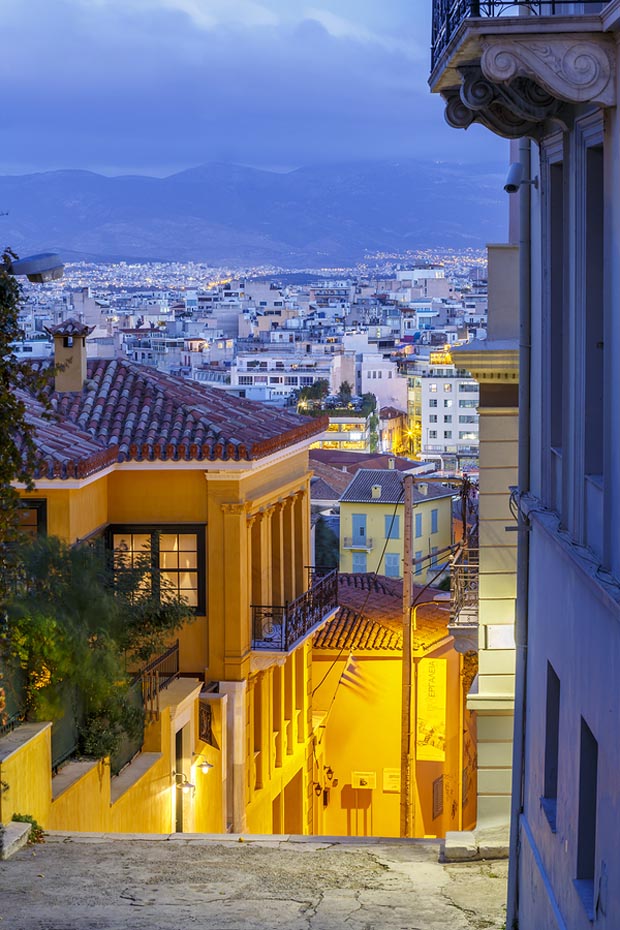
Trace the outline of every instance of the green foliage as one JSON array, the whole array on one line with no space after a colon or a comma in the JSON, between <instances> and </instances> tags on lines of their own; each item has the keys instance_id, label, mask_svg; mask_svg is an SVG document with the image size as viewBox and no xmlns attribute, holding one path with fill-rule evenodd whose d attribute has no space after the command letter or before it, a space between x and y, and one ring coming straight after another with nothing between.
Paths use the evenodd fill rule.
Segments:
<instances>
[{"instance_id":1,"label":"green foliage","mask_svg":"<svg viewBox=\"0 0 620 930\"><path fill-rule=\"evenodd\" d=\"M315 524L315 563L317 567L324 568L334 568L338 567L339 561L339 539L321 515Z\"/></svg>"},{"instance_id":2,"label":"green foliage","mask_svg":"<svg viewBox=\"0 0 620 930\"><path fill-rule=\"evenodd\" d=\"M33 488L32 477L36 470L37 452L33 426L26 420L27 406L33 396L42 406L44 415L50 410L45 388L52 369L42 374L34 369L29 362L18 359L11 344L24 336L18 322L18 315L21 295L19 285L8 269L11 260L16 257L9 249L0 255L0 570L3 563L5 547L17 536L19 497L12 484L17 481L22 482L28 490ZM0 571L0 594L4 572ZM21 392L26 390L29 396Z\"/></svg>"},{"instance_id":3,"label":"green foliage","mask_svg":"<svg viewBox=\"0 0 620 930\"><path fill-rule=\"evenodd\" d=\"M339 400L344 406L348 405L351 401L353 394L353 389L350 383L346 381L341 382L338 393Z\"/></svg>"},{"instance_id":4,"label":"green foliage","mask_svg":"<svg viewBox=\"0 0 620 930\"><path fill-rule=\"evenodd\" d=\"M14 813L12 817L12 822L19 822L31 824L28 841L29 844L41 843L44 842L44 830L32 816L18 813Z\"/></svg>"},{"instance_id":5,"label":"green foliage","mask_svg":"<svg viewBox=\"0 0 620 930\"><path fill-rule=\"evenodd\" d=\"M125 735L135 735L142 723L141 712L132 699L126 657L139 665L161 651L173 632L194 615L189 607L169 590L155 594L150 577L150 561L116 573L102 546L68 546L55 537L41 537L21 543L15 555L21 579L5 602L5 622L0 639L0 652L8 666L18 666L26 675L26 719L57 721L70 712L79 723L81 751L100 758L115 750Z\"/></svg>"},{"instance_id":6,"label":"green foliage","mask_svg":"<svg viewBox=\"0 0 620 930\"><path fill-rule=\"evenodd\" d=\"M325 379L319 379L311 385L301 388L298 393L298 411L304 413L306 412L308 406L312 408L316 406L320 407L320 403L325 396L329 393L329 382Z\"/></svg>"}]
</instances>

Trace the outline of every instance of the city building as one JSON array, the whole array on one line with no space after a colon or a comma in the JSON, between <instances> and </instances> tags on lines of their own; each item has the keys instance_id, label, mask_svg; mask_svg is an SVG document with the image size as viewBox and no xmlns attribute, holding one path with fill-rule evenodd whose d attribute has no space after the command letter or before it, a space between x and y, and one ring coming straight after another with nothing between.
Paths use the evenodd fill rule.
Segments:
<instances>
[{"instance_id":1,"label":"city building","mask_svg":"<svg viewBox=\"0 0 620 930\"><path fill-rule=\"evenodd\" d=\"M50 379L49 396L56 415L49 421L32 398L24 397L41 452L33 491L22 490L25 523L73 544L102 538L111 551L133 557L145 551L152 553L153 580L164 576L195 610L195 620L182 629L167 658L176 663L168 687L149 697L154 715L146 729L141 752L113 779L109 768L95 761L70 763L50 778L59 763L49 722L17 724L0 741L2 818L26 809L46 828L134 832L211 831L306 833L312 830L314 797L311 781L313 728L310 696L311 636L337 609L337 573L316 580L310 571L310 477L307 449L326 424L321 418L307 419L289 411L276 411L122 360L87 360L86 343L90 328L72 320L52 329L56 361L64 366ZM208 786L200 780L203 761L212 765Z\"/></svg>"},{"instance_id":2,"label":"city building","mask_svg":"<svg viewBox=\"0 0 620 930\"><path fill-rule=\"evenodd\" d=\"M520 340L519 409L519 483L511 504L519 527L517 588L515 712L511 849L507 926L561 930L617 927L620 910L620 887L613 877L620 871L618 795L620 696L615 686L620 654L620 452L619 329L616 309L620 296L618 252L620 119L617 103L619 9L615 2L543 3L480 3L473 18L471 5L451 5L435 0L431 87L445 97L448 123L461 129L476 121L503 137L522 140L512 146L507 190L517 193L509 239L519 243Z\"/></svg>"},{"instance_id":3,"label":"city building","mask_svg":"<svg viewBox=\"0 0 620 930\"><path fill-rule=\"evenodd\" d=\"M403 577L404 509L404 487L402 473L393 467L385 470L359 468L340 500L340 571L357 573L372 572L395 578ZM414 502L412 531L416 582L423 583L438 574L441 566L449 561L452 543L452 489L418 479L413 490Z\"/></svg>"}]
</instances>

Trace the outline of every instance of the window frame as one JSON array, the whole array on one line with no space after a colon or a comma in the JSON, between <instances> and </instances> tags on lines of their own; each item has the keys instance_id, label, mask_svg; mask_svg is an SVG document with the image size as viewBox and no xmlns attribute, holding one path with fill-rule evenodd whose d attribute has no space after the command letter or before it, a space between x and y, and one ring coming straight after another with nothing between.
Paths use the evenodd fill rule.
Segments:
<instances>
[{"instance_id":1,"label":"window frame","mask_svg":"<svg viewBox=\"0 0 620 930\"><path fill-rule=\"evenodd\" d=\"M167 524L163 523L152 524L128 523L126 524L111 524L106 527L105 536L106 548L113 558L114 552L113 539L114 535L131 534L151 535L151 572L159 574L164 570L158 565L159 548L153 545L153 541L158 534L196 534L197 586L197 602L195 606L189 605L191 610L198 616L206 616L206 524L182 523Z\"/></svg>"}]
</instances>

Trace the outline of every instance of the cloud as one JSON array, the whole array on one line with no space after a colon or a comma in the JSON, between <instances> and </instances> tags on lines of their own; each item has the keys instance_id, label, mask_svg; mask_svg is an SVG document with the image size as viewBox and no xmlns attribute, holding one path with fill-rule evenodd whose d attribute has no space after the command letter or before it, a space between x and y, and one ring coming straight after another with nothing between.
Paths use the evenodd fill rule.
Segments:
<instances>
[{"instance_id":1,"label":"cloud","mask_svg":"<svg viewBox=\"0 0 620 930\"><path fill-rule=\"evenodd\" d=\"M27 23L23 4L15 4L3 14L3 54L0 58L0 76L5 94L0 171L16 172L61 167L81 167L112 172L144 171L162 174L213 159L265 166L291 167L305 163L377 157L451 158L457 148L461 158L493 157L494 137L473 132L464 136L444 126L441 101L430 97L426 85L428 62L416 49L424 44L425 34L405 9L380 23L374 0L343 0L308 4L289 0L58 0L29 0ZM356 20L355 8L365 12Z\"/></svg>"}]
</instances>

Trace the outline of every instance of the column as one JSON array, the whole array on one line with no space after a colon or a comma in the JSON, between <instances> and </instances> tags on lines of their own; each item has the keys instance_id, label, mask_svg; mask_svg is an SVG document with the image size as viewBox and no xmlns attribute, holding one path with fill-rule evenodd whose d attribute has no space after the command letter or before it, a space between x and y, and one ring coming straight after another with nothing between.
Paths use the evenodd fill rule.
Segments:
<instances>
[{"instance_id":1,"label":"column","mask_svg":"<svg viewBox=\"0 0 620 930\"><path fill-rule=\"evenodd\" d=\"M226 722L228 754L225 760L228 792L227 803L232 832L237 833L246 832L246 767L247 763L246 748L247 744L246 717L247 683L243 681L219 681L220 694L227 694L227 703Z\"/></svg>"},{"instance_id":2,"label":"column","mask_svg":"<svg viewBox=\"0 0 620 930\"><path fill-rule=\"evenodd\" d=\"M294 497L289 497L283 503L283 512L282 516L283 524L284 556L284 595L285 601L292 601L295 596L295 569L296 557L294 523Z\"/></svg>"},{"instance_id":3,"label":"column","mask_svg":"<svg viewBox=\"0 0 620 930\"><path fill-rule=\"evenodd\" d=\"M284 533L283 518L284 502L279 502L270 510L271 528L271 567L272 589L272 605L284 605L285 601L284 566Z\"/></svg>"}]
</instances>

